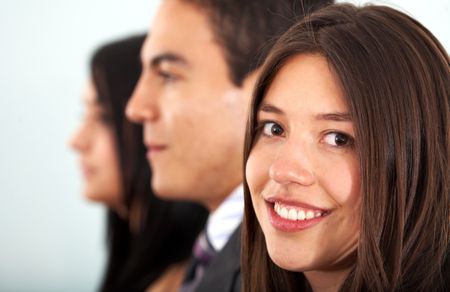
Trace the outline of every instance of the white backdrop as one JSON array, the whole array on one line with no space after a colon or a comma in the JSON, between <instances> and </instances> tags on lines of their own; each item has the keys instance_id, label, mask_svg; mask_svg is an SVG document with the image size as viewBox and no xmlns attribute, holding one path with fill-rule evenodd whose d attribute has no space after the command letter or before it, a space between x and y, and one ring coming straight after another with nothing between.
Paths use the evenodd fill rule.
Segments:
<instances>
[{"instance_id":1,"label":"white backdrop","mask_svg":"<svg viewBox=\"0 0 450 292\"><path fill-rule=\"evenodd\" d=\"M66 141L77 124L82 112L80 92L87 74L87 64L92 51L100 44L111 39L146 30L159 0L79 0L75 1L39 0L0 0L0 88L2 93L0 99L0 220L0 291L94 291L98 284L104 262L104 251L103 212L101 207L87 203L80 197L81 183L75 156L68 148ZM450 51L450 2L446 0L411 1L405 0L375 2L378 3L394 3L396 7L408 12L428 27ZM352 1L358 3L367 1Z\"/></svg>"},{"instance_id":2,"label":"white backdrop","mask_svg":"<svg viewBox=\"0 0 450 292\"><path fill-rule=\"evenodd\" d=\"M0 108L2 112L0 116L0 291L94 291L98 285L104 261L104 213L101 207L84 201L81 195L81 180L75 155L68 149L66 141L79 122L82 112L80 93L88 73L88 64L92 51L103 42L132 33L140 33L146 31L158 1L142 0L83 0L69 1L47 0L0 0Z\"/></svg>"}]
</instances>

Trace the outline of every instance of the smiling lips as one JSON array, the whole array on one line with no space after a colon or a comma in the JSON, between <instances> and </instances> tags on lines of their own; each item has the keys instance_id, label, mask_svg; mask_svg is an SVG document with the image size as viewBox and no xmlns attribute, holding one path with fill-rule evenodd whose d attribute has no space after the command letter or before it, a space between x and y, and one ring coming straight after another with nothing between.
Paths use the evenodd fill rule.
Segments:
<instances>
[{"instance_id":1,"label":"smiling lips","mask_svg":"<svg viewBox=\"0 0 450 292\"><path fill-rule=\"evenodd\" d=\"M275 202L274 205L274 211L281 217L288 220L294 220L292 221L301 220L307 220L319 217L320 217L326 212L319 210L310 210L297 207L289 206L287 206L279 202Z\"/></svg>"},{"instance_id":2,"label":"smiling lips","mask_svg":"<svg viewBox=\"0 0 450 292\"><path fill-rule=\"evenodd\" d=\"M288 232L294 232L306 229L311 227L317 224L321 221L328 215L332 212L330 211L311 207L311 208L305 206L305 207L278 201L272 201L274 202L267 201L268 212L269 216L269 220L273 227L281 231Z\"/></svg>"}]
</instances>

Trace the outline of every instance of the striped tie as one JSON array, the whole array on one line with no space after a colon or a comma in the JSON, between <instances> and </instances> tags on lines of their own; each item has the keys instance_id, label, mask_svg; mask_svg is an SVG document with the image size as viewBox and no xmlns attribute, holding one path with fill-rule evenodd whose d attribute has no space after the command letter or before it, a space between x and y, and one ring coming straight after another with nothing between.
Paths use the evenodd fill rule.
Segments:
<instances>
[{"instance_id":1,"label":"striped tie","mask_svg":"<svg viewBox=\"0 0 450 292\"><path fill-rule=\"evenodd\" d=\"M216 253L211 245L208 240L204 230L198 237L194 246L193 251L193 262L190 267L188 271L187 275L179 291L182 292L193 292L196 288L200 282L204 274L205 270L211 261L214 257Z\"/></svg>"}]
</instances>

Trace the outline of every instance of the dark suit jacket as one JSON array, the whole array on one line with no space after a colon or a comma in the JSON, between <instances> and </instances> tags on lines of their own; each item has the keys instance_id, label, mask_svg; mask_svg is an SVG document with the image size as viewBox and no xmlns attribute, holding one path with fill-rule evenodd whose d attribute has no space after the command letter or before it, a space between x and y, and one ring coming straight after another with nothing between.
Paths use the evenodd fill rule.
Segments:
<instances>
[{"instance_id":1,"label":"dark suit jacket","mask_svg":"<svg viewBox=\"0 0 450 292\"><path fill-rule=\"evenodd\" d=\"M241 242L240 244L241 236L241 226L239 225L235 231L234 231L229 240L220 252L215 257L207 268L203 277L196 290L196 292L236 292L241 291L240 254Z\"/></svg>"}]
</instances>

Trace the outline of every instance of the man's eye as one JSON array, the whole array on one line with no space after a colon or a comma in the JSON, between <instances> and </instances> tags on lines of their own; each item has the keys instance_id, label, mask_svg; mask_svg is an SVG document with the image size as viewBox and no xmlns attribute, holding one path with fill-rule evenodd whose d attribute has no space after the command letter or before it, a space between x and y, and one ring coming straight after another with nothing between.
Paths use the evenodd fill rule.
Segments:
<instances>
[{"instance_id":1,"label":"man's eye","mask_svg":"<svg viewBox=\"0 0 450 292\"><path fill-rule=\"evenodd\" d=\"M349 136L345 134L337 132L332 132L325 135L324 140L325 143L335 147L347 147L352 146L354 142L353 140L354 139Z\"/></svg>"},{"instance_id":2,"label":"man's eye","mask_svg":"<svg viewBox=\"0 0 450 292\"><path fill-rule=\"evenodd\" d=\"M263 125L262 131L263 135L270 136L279 136L283 135L284 131L282 127L278 124L274 122L265 122Z\"/></svg>"},{"instance_id":3,"label":"man's eye","mask_svg":"<svg viewBox=\"0 0 450 292\"><path fill-rule=\"evenodd\" d=\"M163 71L158 71L159 78L160 77L163 81L164 82L171 82L177 80L177 77L174 75L170 73Z\"/></svg>"}]
</instances>

